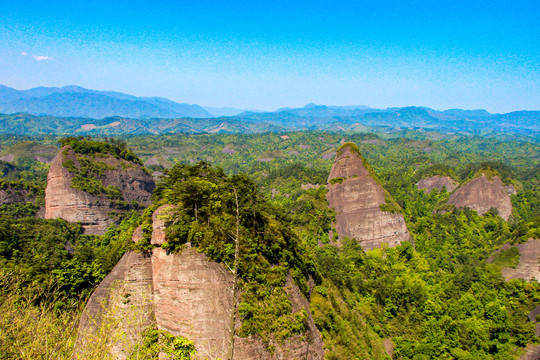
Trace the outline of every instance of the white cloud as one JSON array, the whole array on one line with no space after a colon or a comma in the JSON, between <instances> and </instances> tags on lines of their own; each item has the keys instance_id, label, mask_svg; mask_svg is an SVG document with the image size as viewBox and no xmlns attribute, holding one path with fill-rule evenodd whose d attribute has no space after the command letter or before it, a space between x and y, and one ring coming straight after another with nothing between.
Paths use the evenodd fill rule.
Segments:
<instances>
[{"instance_id":1,"label":"white cloud","mask_svg":"<svg viewBox=\"0 0 540 360\"><path fill-rule=\"evenodd\" d=\"M33 55L33 58L37 61L52 60L52 58L48 56L37 55Z\"/></svg>"},{"instance_id":2,"label":"white cloud","mask_svg":"<svg viewBox=\"0 0 540 360\"><path fill-rule=\"evenodd\" d=\"M25 52L21 52L22 57L23 56L27 56L29 54Z\"/></svg>"}]
</instances>

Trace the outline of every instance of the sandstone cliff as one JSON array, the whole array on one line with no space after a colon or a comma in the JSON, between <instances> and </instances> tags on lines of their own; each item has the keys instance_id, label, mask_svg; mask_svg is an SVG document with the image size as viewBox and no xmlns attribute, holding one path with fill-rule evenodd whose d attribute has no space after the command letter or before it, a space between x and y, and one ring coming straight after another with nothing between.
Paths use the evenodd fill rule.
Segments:
<instances>
[{"instance_id":1,"label":"sandstone cliff","mask_svg":"<svg viewBox=\"0 0 540 360\"><path fill-rule=\"evenodd\" d=\"M425 192L430 193L434 189L441 191L444 186L449 194L459 185L459 184L448 176L444 176L436 175L428 178L422 179L416 184L419 189L424 189Z\"/></svg>"},{"instance_id":2,"label":"sandstone cliff","mask_svg":"<svg viewBox=\"0 0 540 360\"><path fill-rule=\"evenodd\" d=\"M515 269L511 268L502 268L502 275L506 280L520 278L528 281L533 279L540 280L540 239L529 239L528 241L522 244L516 245L520 253L520 258L518 266Z\"/></svg>"},{"instance_id":3,"label":"sandstone cliff","mask_svg":"<svg viewBox=\"0 0 540 360\"><path fill-rule=\"evenodd\" d=\"M153 311L153 291L152 264L150 256L129 251L128 250L91 296L81 317L76 349L77 358L88 359L107 358L103 355L109 352L115 359L126 359L130 349L141 342L141 336L145 329L155 323Z\"/></svg>"},{"instance_id":4,"label":"sandstone cliff","mask_svg":"<svg viewBox=\"0 0 540 360\"><path fill-rule=\"evenodd\" d=\"M356 145L346 143L339 150L330 172L327 198L330 207L336 210L336 228L340 239L346 236L357 239L365 249L369 250L378 247L385 243L391 246L396 246L401 242L409 239L409 234L403 216L399 211L397 204L392 204L391 197L376 180L373 171L357 150ZM384 211L380 208L386 209L385 205L389 211Z\"/></svg>"},{"instance_id":5,"label":"sandstone cliff","mask_svg":"<svg viewBox=\"0 0 540 360\"><path fill-rule=\"evenodd\" d=\"M143 207L151 204L151 197L155 184L151 176L144 172L140 165L108 154L98 154L91 158L85 155L78 154L69 146L64 146L54 159L49 170L47 186L45 190L45 219L61 218L71 222L80 222L86 233L98 235L104 233L113 220L109 215L110 212L131 206L133 200ZM92 193L75 188L72 182L76 176L87 177L87 174L76 175L82 166L81 160L84 164L98 162L101 166L99 174L94 175L97 186L103 189L113 189L117 192L113 196L99 191Z\"/></svg>"},{"instance_id":6,"label":"sandstone cliff","mask_svg":"<svg viewBox=\"0 0 540 360\"><path fill-rule=\"evenodd\" d=\"M188 245L178 253L168 253L158 246L145 255L128 252L99 286L89 300L80 324L78 343L78 354L90 353L95 344L90 342L96 335L98 325L107 320L113 325L114 334L127 334L123 336L111 336L102 349L116 359L124 359L129 355L127 350L137 344L145 326L157 325L158 329L167 331L176 336L181 335L194 342L197 350L196 359L226 359L230 335L230 316L234 301L232 292L233 276L223 264L209 260L206 255ZM302 310L308 312L306 332L287 338L281 343L271 343L275 347L273 351L257 336L241 337L235 335L235 346L234 359L244 360L273 359L322 359L324 354L322 339L313 321L307 301L292 278L288 277L286 289L294 313ZM172 208L166 205L157 209L152 217L158 223L153 226L152 240L156 244L165 241L164 223L161 217ZM134 231L133 241L138 242L144 235L140 227ZM240 329L241 320L237 319L235 328ZM135 304L130 308L129 303Z\"/></svg>"},{"instance_id":7,"label":"sandstone cliff","mask_svg":"<svg viewBox=\"0 0 540 360\"><path fill-rule=\"evenodd\" d=\"M459 208L464 207L468 207L476 211L481 215L493 208L497 209L499 214L503 219L508 220L512 213L512 206L510 197L507 189L504 185L499 176L491 176L488 178L484 172L480 171L477 176L454 191L449 198L448 203L454 205Z\"/></svg>"}]
</instances>

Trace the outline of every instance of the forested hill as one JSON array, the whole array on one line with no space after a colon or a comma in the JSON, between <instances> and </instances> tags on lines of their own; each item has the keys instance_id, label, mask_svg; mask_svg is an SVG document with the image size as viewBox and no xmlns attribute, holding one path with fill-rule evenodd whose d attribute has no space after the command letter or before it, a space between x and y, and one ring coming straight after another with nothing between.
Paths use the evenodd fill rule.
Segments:
<instances>
[{"instance_id":1,"label":"forested hill","mask_svg":"<svg viewBox=\"0 0 540 360\"><path fill-rule=\"evenodd\" d=\"M486 134L496 132L505 132L537 135L540 131L540 111L519 111L503 114L491 114L484 110L468 110L454 109L443 111L437 111L429 108L419 107L390 108L385 110L360 107L340 107L309 104L305 108L289 109L282 109L269 113L244 113L236 116L243 121L256 122L264 122L289 128L312 128L327 130L333 126L335 130L352 130L360 124L366 126L386 126L398 128L408 128L412 127L430 129L434 129L445 132L454 132L478 134Z\"/></svg>"},{"instance_id":2,"label":"forested hill","mask_svg":"<svg viewBox=\"0 0 540 360\"><path fill-rule=\"evenodd\" d=\"M104 134L109 135L179 133L254 133L272 131L311 130L340 131L364 131L379 127L390 129L419 128L434 130L445 133L488 135L503 133L517 134L538 137L540 133L540 111L518 111L502 114L492 114L484 110L472 110L452 109L440 111L425 107L414 106L398 108L376 109L365 106L333 106L310 104L300 108L281 108L272 112L252 112L229 108L211 108L179 103L161 97L139 97L117 92L86 89L78 86L52 87L40 87L27 90L17 90L0 84L0 115L0 129L0 133L33 134L55 133L60 134Z\"/></svg>"},{"instance_id":3,"label":"forested hill","mask_svg":"<svg viewBox=\"0 0 540 360\"><path fill-rule=\"evenodd\" d=\"M316 111L312 112L282 111L270 113L244 113L238 116L213 118L178 117L168 118L141 118L116 116L103 118L40 116L23 113L4 115L0 114L0 133L30 135L46 134L85 135L110 135L182 133L237 133L244 134L306 130L317 130L355 133L369 131L392 133L405 129L417 129L445 134L454 134L492 136L518 135L527 137L529 141L535 141L540 138L540 111L523 111L504 114L484 114L480 116L475 112L457 110L442 112L421 108L403 108L385 111L373 110L367 113L365 109L357 110L342 110L339 116L328 116L335 112Z\"/></svg>"}]
</instances>

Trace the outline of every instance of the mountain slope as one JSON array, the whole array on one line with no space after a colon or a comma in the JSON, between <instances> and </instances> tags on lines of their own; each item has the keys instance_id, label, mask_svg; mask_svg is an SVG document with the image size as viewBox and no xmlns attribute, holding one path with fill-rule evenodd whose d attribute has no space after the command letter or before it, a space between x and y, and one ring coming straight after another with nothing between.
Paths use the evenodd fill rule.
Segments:
<instances>
[{"instance_id":1,"label":"mountain slope","mask_svg":"<svg viewBox=\"0 0 540 360\"><path fill-rule=\"evenodd\" d=\"M26 112L37 115L46 114L46 115L100 118L111 116L122 116L136 118L153 118L192 117L199 118L212 116L208 112L198 105L181 104L167 99L154 97L148 98L141 98L117 92L91 90L76 86L68 86L59 88L51 87L41 87L20 91L7 87L3 85L0 89L0 112L9 113Z\"/></svg>"}]
</instances>

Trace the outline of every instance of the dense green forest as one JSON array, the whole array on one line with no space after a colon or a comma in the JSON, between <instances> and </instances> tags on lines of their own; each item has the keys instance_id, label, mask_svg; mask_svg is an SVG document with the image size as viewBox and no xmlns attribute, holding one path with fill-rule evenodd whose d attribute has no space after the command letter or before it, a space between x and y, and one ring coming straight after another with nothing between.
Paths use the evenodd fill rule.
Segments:
<instances>
[{"instance_id":1,"label":"dense green forest","mask_svg":"<svg viewBox=\"0 0 540 360\"><path fill-rule=\"evenodd\" d=\"M241 239L239 276L242 292L239 310L245 320L238 332L240 336L259 335L264 341L280 341L304 330L304 315L293 317L282 288L289 272L308 299L315 322L324 339L326 359L390 359L382 343L391 338L394 359L515 359L527 344L538 343L533 323L527 321L527 314L540 303L539 281L503 280L501 267L515 267L520 254L513 250L502 253L489 263L488 258L505 243L518 244L540 236L540 145L515 139L501 139L442 134L435 132L405 130L393 133L339 133L311 131L285 133L193 135L180 134L128 136L96 143L101 151L143 162L158 180L153 205L143 212L128 211L102 236L84 235L80 225L36 217L43 206L48 164L61 144L79 145L76 138L0 136L1 165L1 190L25 192L28 201L0 206L0 359L70 358L75 342L77 321L89 295L128 248L132 248L131 235L139 224L147 234L152 211L165 202L179 205L182 214L168 230L170 241L164 245L170 251L180 251L187 241L214 260L231 265L234 259L234 239L226 235L236 231L238 217ZM338 148L346 141L354 142L402 210L413 240L396 247L364 251L354 239L345 239L340 248L333 243L334 212L328 208L325 185ZM432 174L447 174L462 184L473 178L480 168L490 168L518 190L512 197L514 215L506 222L493 211L481 216L469 209L456 209L443 214L436 211L449 197L446 191L426 193L416 188L416 181ZM135 246L137 251L147 251L152 245L144 241ZM305 279L313 279L312 288Z\"/></svg>"}]
</instances>

